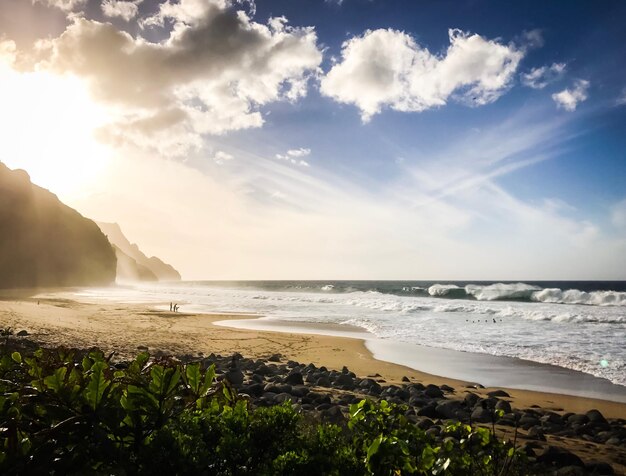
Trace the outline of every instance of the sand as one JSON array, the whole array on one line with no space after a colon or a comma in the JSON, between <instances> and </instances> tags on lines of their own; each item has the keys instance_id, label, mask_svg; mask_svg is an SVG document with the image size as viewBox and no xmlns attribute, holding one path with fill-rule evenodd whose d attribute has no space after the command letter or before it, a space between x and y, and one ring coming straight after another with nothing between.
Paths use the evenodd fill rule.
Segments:
<instances>
[{"instance_id":1,"label":"sand","mask_svg":"<svg viewBox=\"0 0 626 476\"><path fill-rule=\"evenodd\" d=\"M266 358L279 352L285 358L335 369L346 366L360 376L380 374L387 382L400 382L404 376L421 383L446 384L460 390L473 382L441 377L391 363L374 359L362 340L334 336L238 329L213 325L217 321L259 317L228 314L191 314L155 310L154 306L145 304L120 304L108 302L79 302L66 296L53 294L41 297L11 299L5 297L0 303L0 328L10 327L15 331L26 330L31 338L44 344L78 347L97 346L109 352L115 352L121 358L128 358L146 348L153 352L178 355L228 354L238 352L247 357ZM514 406L525 408L535 405L560 411L583 412L592 408L598 409L607 417L626 418L626 404L604 400L532 391L504 388L511 395ZM475 390L483 394L497 387Z\"/></svg>"},{"instance_id":2,"label":"sand","mask_svg":"<svg viewBox=\"0 0 626 476\"><path fill-rule=\"evenodd\" d=\"M340 370L344 365L361 377L378 375L388 383L400 383L403 377L407 377L413 382L446 384L456 389L456 393L461 399L471 382L441 377L398 365L374 359L362 339L310 334L239 329L215 325L216 321L259 317L228 314L191 314L155 310L154 305L75 301L70 294L49 294L42 297L28 297L26 292L14 298L9 297L0 295L0 328L12 328L14 332L27 330L28 338L49 346L63 345L82 348L97 346L107 352L115 352L119 358L129 358L146 349L155 354L159 353L199 357L213 353L227 355L238 352L247 357L266 358L278 353L284 358ZM583 413L593 408L598 409L608 418L626 418L626 404L604 400L533 391L503 388L510 394L512 407L523 409L536 405L559 412ZM626 451L622 448L600 445L583 440L571 439L564 440L548 436L548 442L566 447L586 460L603 460L611 463L617 474L626 474ZM470 390L483 395L498 387Z\"/></svg>"}]
</instances>

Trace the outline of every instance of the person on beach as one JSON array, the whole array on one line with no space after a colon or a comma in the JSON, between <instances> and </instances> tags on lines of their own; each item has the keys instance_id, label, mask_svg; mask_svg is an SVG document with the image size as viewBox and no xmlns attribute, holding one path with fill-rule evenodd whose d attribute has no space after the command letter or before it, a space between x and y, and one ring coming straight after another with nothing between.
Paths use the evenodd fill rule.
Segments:
<instances>
[{"instance_id":1,"label":"person on beach","mask_svg":"<svg viewBox=\"0 0 626 476\"><path fill-rule=\"evenodd\" d=\"M171 301L169 306L170 308L170 312L172 312L173 308L173 304Z\"/></svg>"}]
</instances>

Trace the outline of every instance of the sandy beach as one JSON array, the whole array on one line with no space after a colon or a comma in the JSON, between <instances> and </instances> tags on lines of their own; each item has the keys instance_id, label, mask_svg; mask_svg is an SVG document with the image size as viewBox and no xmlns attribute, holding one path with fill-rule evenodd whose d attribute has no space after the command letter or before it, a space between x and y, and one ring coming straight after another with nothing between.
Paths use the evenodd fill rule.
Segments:
<instances>
[{"instance_id":1,"label":"sandy beach","mask_svg":"<svg viewBox=\"0 0 626 476\"><path fill-rule=\"evenodd\" d=\"M225 313L205 314L178 313L156 310L153 305L103 302L85 302L72 299L61 293L34 297L4 298L0 303L0 321L3 328L10 327L15 331L26 330L31 338L44 344L77 347L97 346L109 352L114 352L121 358L128 358L147 348L153 353L200 356L212 353L223 354L238 352L247 357L266 358L277 353L286 358L336 369L347 366L358 375L380 375L389 382L399 382L404 375L421 383L446 384L455 387L464 387L476 383L470 380L446 378L399 365L375 359L362 340L326 335L263 331L217 326L213 322L259 317ZM596 408L608 417L626 418L626 404L604 400L550 393L506 388L515 403L521 407L535 404L545 408L575 412ZM494 387L475 390L485 393Z\"/></svg>"},{"instance_id":2,"label":"sandy beach","mask_svg":"<svg viewBox=\"0 0 626 476\"><path fill-rule=\"evenodd\" d=\"M74 300L63 294L48 294L40 296L11 298L6 295L0 302L0 326L17 332L24 330L28 332L28 338L49 346L63 345L71 347L83 347L97 346L108 352L115 352L119 358L128 358L147 348L154 355L165 354L199 357L212 353L226 355L238 352L246 357L267 358L278 353L284 358L339 370L345 365L359 376L374 376L388 383L399 383L407 376L411 382L440 385L445 384L453 387L460 399L473 382L436 376L406 367L374 359L363 340L324 335L239 329L213 324L217 321L259 317L217 313L209 315L155 310L154 305L140 304L120 304L108 302L85 302ZM583 413L594 408L600 410L606 418L626 418L626 404L604 400L541 392L505 388L515 408L529 408L533 405L560 413L568 412ZM626 456L622 448L610 448L589 441L570 439L566 446L588 459L609 458L617 471L626 471L623 461ZM489 387L470 390L481 395L495 389Z\"/></svg>"}]
</instances>

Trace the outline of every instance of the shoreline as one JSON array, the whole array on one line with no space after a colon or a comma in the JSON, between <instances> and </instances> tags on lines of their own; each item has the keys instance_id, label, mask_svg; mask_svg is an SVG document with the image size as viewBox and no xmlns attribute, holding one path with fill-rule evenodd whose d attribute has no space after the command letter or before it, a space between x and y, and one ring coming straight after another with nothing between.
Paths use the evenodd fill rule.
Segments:
<instances>
[{"instance_id":1,"label":"shoreline","mask_svg":"<svg viewBox=\"0 0 626 476\"><path fill-rule=\"evenodd\" d=\"M626 387L592 375L558 366L511 357L467 352L380 339L360 327L328 323L323 324L306 322L257 318L248 320L231 319L214 322L215 325L247 330L323 335L362 340L373 359L409 368L439 378L472 382L492 388L506 388L512 390L534 391L559 395L597 399L626 404Z\"/></svg>"},{"instance_id":2,"label":"shoreline","mask_svg":"<svg viewBox=\"0 0 626 476\"><path fill-rule=\"evenodd\" d=\"M240 329L213 324L218 321L234 321L244 319L241 314L222 313L206 314L162 311L158 309L164 303L132 304L98 300L78 300L71 293L55 293L26 298L22 295L13 300L5 298L0 304L0 316L4 327L13 327L17 332L22 328L28 331L30 336L43 344L74 346L97 346L116 353L122 357L130 357L145 349L154 354L193 355L240 353L249 357L262 358L278 353L294 360L340 369L344 366L363 376L379 374L387 383L400 383L405 376L417 382L449 385L456 388L471 388L475 393L484 394L493 389L505 389L517 406L528 407L535 405L556 411L583 412L595 407L610 417L623 418L626 414L626 403L543 391L516 389L498 385L484 388L476 388L472 379L443 377L403 365L376 359L368 348L361 330L359 338L338 337L334 335ZM248 315L246 321L258 319L259 315Z\"/></svg>"},{"instance_id":3,"label":"shoreline","mask_svg":"<svg viewBox=\"0 0 626 476\"><path fill-rule=\"evenodd\" d=\"M153 357L174 356L182 360L212 359L216 354L228 359L237 353L255 361L269 363L280 361L286 368L290 361L329 369L328 374L345 366L357 376L384 386L402 388L408 385L433 385L446 390L448 399L462 406L468 397L489 400L496 394L521 414L529 416L540 433L539 439L524 432L519 436L536 448L560 447L577 455L585 461L609 461L617 474L626 474L626 455L621 438L617 446L592 437L576 435L569 428L570 436L546 433L543 437L539 418L556 418L563 422L573 413L582 418L591 410L596 410L620 428L625 428L626 404L606 400L500 387L476 388L469 380L440 377L396 364L375 359L363 340L356 338L237 329L214 325L215 321L242 320L242 315L177 313L154 309L163 303L139 304L125 304L108 301L78 301L68 293L0 301L0 322L3 328L11 327L15 333L24 330L28 333L24 338L39 346L81 348L98 347L106 353L114 352L117 360L129 360L146 349ZM314 389L336 400L343 394L319 384ZM498 427L504 437L512 437L511 428ZM19 342L20 337L14 336L10 340ZM249 319L259 318L252 314Z\"/></svg>"}]
</instances>

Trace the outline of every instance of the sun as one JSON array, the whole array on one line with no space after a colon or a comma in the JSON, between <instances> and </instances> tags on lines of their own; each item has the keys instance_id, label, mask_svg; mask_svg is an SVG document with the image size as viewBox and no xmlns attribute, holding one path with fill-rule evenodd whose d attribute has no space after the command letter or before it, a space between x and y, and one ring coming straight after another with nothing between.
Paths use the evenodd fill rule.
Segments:
<instances>
[{"instance_id":1,"label":"sun","mask_svg":"<svg viewBox=\"0 0 626 476\"><path fill-rule=\"evenodd\" d=\"M0 160L12 168L22 168L28 172L33 182L46 188L63 197L69 197L89 187L102 173L108 162L108 148L96 139L95 132L107 123L107 112L91 99L85 83L78 78L58 75L45 71L18 72L9 65L0 63L0 128L2 139L0 143Z\"/></svg>"}]
</instances>

